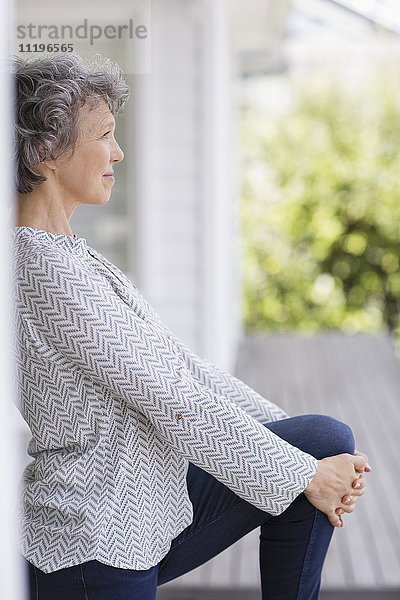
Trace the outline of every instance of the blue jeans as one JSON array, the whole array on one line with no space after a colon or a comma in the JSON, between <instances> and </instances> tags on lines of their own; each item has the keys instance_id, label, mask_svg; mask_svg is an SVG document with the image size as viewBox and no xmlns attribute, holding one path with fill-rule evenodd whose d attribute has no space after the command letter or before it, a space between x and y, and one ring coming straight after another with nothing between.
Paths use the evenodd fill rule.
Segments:
<instances>
[{"instance_id":1,"label":"blue jeans","mask_svg":"<svg viewBox=\"0 0 400 600\"><path fill-rule=\"evenodd\" d=\"M194 521L174 540L168 553L158 564L145 571L126 570L108 566L95 560L47 574L27 563L29 574L30 600L155 600L158 586L174 579L206 562L254 529L260 527L259 561L263 600L317 600L319 593L321 573L334 528L330 524L326 516L311 505L302 493L281 515L274 517L246 502L212 476L190 463L187 476L188 491L194 510ZM354 454L354 437L348 426L332 418L321 415L304 415L265 424L269 429L282 438L318 459L343 453Z\"/></svg>"}]
</instances>

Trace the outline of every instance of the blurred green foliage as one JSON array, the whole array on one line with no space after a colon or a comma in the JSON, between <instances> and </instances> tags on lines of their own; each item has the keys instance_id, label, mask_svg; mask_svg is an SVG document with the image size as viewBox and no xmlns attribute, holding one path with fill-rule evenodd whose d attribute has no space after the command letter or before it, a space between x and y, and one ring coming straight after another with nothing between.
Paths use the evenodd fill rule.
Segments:
<instances>
[{"instance_id":1,"label":"blurred green foliage","mask_svg":"<svg viewBox=\"0 0 400 600\"><path fill-rule=\"evenodd\" d=\"M289 330L312 331L336 328L351 331L399 330L400 284L399 255L400 223L400 86L385 78L362 88L348 90L343 84L333 83L292 90L292 103L278 116L271 117L253 107L243 109L242 131L244 184L240 209L243 234L243 269L245 326L247 330Z\"/></svg>"}]
</instances>

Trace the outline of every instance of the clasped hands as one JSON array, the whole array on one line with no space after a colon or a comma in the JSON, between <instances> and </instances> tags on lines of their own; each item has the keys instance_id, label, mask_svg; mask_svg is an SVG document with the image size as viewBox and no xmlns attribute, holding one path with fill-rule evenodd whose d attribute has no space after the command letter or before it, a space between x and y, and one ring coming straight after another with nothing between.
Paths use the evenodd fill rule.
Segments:
<instances>
[{"instance_id":1,"label":"clasped hands","mask_svg":"<svg viewBox=\"0 0 400 600\"><path fill-rule=\"evenodd\" d=\"M317 508L326 514L332 526L337 527L344 527L344 522L341 516L345 513L350 513L354 512L356 500L364 494L365 481L364 474L372 470L368 462L368 457L359 451L354 454L342 454L319 460L317 471L312 480L304 492L309 501Z\"/></svg>"}]
</instances>

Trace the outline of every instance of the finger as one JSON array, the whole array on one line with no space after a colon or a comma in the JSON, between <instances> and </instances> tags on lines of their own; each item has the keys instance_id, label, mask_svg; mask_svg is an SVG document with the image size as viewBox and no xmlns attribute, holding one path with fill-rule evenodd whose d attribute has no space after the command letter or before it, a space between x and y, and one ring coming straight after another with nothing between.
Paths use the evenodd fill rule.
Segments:
<instances>
[{"instance_id":1,"label":"finger","mask_svg":"<svg viewBox=\"0 0 400 600\"><path fill-rule=\"evenodd\" d=\"M346 495L358 496L362 496L365 492L365 484L362 482L359 486L358 484L353 482L352 489L351 493L350 493Z\"/></svg>"},{"instance_id":2,"label":"finger","mask_svg":"<svg viewBox=\"0 0 400 600\"><path fill-rule=\"evenodd\" d=\"M365 471L367 464L369 467L367 460L362 456L358 455L356 456L352 456L352 460L354 467L355 471L361 473Z\"/></svg>"},{"instance_id":3,"label":"finger","mask_svg":"<svg viewBox=\"0 0 400 600\"><path fill-rule=\"evenodd\" d=\"M343 528L345 525L343 518L343 515L341 515L337 518L339 518L338 525L337 523L336 527L341 528Z\"/></svg>"},{"instance_id":4,"label":"finger","mask_svg":"<svg viewBox=\"0 0 400 600\"><path fill-rule=\"evenodd\" d=\"M339 518L335 527L344 527L344 521L342 517L342 516L344 513L343 509L339 508L338 507L335 511L335 513Z\"/></svg>"},{"instance_id":5,"label":"finger","mask_svg":"<svg viewBox=\"0 0 400 600\"><path fill-rule=\"evenodd\" d=\"M369 462L368 456L364 453L356 450L354 453L355 456L360 456L364 457L367 463Z\"/></svg>"},{"instance_id":6,"label":"finger","mask_svg":"<svg viewBox=\"0 0 400 600\"><path fill-rule=\"evenodd\" d=\"M335 514L335 512L333 512L328 514L327 515L328 519L330 523L333 527L342 527L343 525L343 523L340 515Z\"/></svg>"},{"instance_id":7,"label":"finger","mask_svg":"<svg viewBox=\"0 0 400 600\"><path fill-rule=\"evenodd\" d=\"M371 472L372 470L372 469L369 463L369 459L367 455L361 452L357 451L355 451L354 454L354 456L356 456L364 458L366 462L365 467L365 471L367 472Z\"/></svg>"},{"instance_id":8,"label":"finger","mask_svg":"<svg viewBox=\"0 0 400 600\"><path fill-rule=\"evenodd\" d=\"M362 489L356 490L353 491L350 495L355 498L358 498L363 496L365 492L365 490L363 487Z\"/></svg>"},{"instance_id":9,"label":"finger","mask_svg":"<svg viewBox=\"0 0 400 600\"><path fill-rule=\"evenodd\" d=\"M364 488L365 486L365 480L363 476L361 474L358 478L353 481L352 486L355 490L359 490Z\"/></svg>"},{"instance_id":10,"label":"finger","mask_svg":"<svg viewBox=\"0 0 400 600\"><path fill-rule=\"evenodd\" d=\"M341 503L347 506L349 506L353 504L357 501L358 498L355 496L350 495L346 495L342 497Z\"/></svg>"},{"instance_id":11,"label":"finger","mask_svg":"<svg viewBox=\"0 0 400 600\"><path fill-rule=\"evenodd\" d=\"M353 487L353 492L352 490L351 494L347 494L349 495L361 497L365 492L365 488L366 487L362 486L359 488L354 488L354 485Z\"/></svg>"},{"instance_id":12,"label":"finger","mask_svg":"<svg viewBox=\"0 0 400 600\"><path fill-rule=\"evenodd\" d=\"M353 501L352 503L346 504L342 504L340 508L346 513L350 514L351 513L355 510L355 504Z\"/></svg>"}]
</instances>

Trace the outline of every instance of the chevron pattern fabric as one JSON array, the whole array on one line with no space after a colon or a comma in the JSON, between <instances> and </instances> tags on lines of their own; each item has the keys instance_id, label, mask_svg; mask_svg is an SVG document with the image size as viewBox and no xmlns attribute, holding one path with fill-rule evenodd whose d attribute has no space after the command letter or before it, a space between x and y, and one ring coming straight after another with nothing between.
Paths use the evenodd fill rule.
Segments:
<instances>
[{"instance_id":1,"label":"chevron pattern fabric","mask_svg":"<svg viewBox=\"0 0 400 600\"><path fill-rule=\"evenodd\" d=\"M158 563L167 554L172 540L192 522L193 512L186 485L188 460L208 472L246 501L273 515L279 515L305 489L316 471L316 460L267 430L262 423L287 417L284 412L242 382L192 353L162 322L154 310L124 274L79 237L61 235L29 227L16 227L12 232L14 269L18 406L33 435L27 449L32 459L21 480L19 547L26 559L46 573L91 560L122 568L145 570Z\"/></svg>"}]
</instances>

